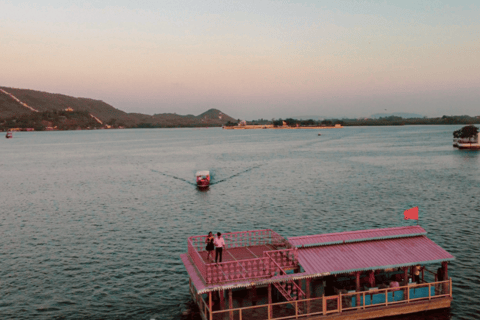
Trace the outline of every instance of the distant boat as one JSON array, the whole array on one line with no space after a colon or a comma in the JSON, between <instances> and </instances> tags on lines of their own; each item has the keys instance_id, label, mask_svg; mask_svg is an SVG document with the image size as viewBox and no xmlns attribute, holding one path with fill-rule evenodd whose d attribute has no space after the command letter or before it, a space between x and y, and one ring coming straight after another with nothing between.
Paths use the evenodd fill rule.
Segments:
<instances>
[{"instance_id":1,"label":"distant boat","mask_svg":"<svg viewBox=\"0 0 480 320\"><path fill-rule=\"evenodd\" d=\"M7 132L6 134L6 138L9 139L13 138L13 136L12 132Z\"/></svg>"},{"instance_id":2,"label":"distant boat","mask_svg":"<svg viewBox=\"0 0 480 320\"><path fill-rule=\"evenodd\" d=\"M459 149L463 149L480 150L480 133L475 126L470 125L464 127L461 129L454 132L453 146Z\"/></svg>"},{"instance_id":3,"label":"distant boat","mask_svg":"<svg viewBox=\"0 0 480 320\"><path fill-rule=\"evenodd\" d=\"M196 179L197 187L201 188L205 188L209 186L210 182L210 175L209 171L198 171L195 176L196 176Z\"/></svg>"},{"instance_id":4,"label":"distant boat","mask_svg":"<svg viewBox=\"0 0 480 320\"><path fill-rule=\"evenodd\" d=\"M321 133L318 133L318 136L321 136Z\"/></svg>"}]
</instances>

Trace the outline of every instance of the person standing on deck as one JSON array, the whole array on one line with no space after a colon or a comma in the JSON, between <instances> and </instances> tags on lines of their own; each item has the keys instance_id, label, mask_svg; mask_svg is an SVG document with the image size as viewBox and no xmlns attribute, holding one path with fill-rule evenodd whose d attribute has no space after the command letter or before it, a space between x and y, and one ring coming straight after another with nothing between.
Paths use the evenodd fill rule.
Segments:
<instances>
[{"instance_id":1,"label":"person standing on deck","mask_svg":"<svg viewBox=\"0 0 480 320\"><path fill-rule=\"evenodd\" d=\"M207 257L207 261L211 260L213 261L214 240L214 237L212 233L213 232L209 232L207 237L206 238L205 242L206 244Z\"/></svg>"},{"instance_id":2,"label":"person standing on deck","mask_svg":"<svg viewBox=\"0 0 480 320\"><path fill-rule=\"evenodd\" d=\"M215 263L220 262L222 262L222 257L223 249L225 246L225 242L223 238L222 237L220 232L218 232L217 235L217 237L214 242L216 248Z\"/></svg>"}]
</instances>

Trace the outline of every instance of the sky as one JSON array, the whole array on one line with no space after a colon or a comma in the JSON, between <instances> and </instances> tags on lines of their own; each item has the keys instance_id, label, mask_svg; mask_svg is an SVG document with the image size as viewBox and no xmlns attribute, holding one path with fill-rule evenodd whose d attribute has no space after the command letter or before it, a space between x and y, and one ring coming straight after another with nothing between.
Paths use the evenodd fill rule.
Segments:
<instances>
[{"instance_id":1,"label":"sky","mask_svg":"<svg viewBox=\"0 0 480 320\"><path fill-rule=\"evenodd\" d=\"M480 0L355 1L287 0L194 0L80 1L62 0L8 1L0 0L0 86L30 89L102 100L123 111L151 114L170 113L197 115L211 108L216 108L233 117L250 120L262 118L269 119L309 115L324 117L366 117L375 113L410 112L432 117L446 115L480 115Z\"/></svg>"}]
</instances>

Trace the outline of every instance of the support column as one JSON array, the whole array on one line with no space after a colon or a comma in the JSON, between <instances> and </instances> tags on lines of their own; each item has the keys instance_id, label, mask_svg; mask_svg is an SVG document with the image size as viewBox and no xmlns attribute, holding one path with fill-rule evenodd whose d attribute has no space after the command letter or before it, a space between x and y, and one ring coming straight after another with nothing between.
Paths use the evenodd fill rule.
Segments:
<instances>
[{"instance_id":1,"label":"support column","mask_svg":"<svg viewBox=\"0 0 480 320\"><path fill-rule=\"evenodd\" d=\"M221 310L225 310L225 294L224 290L220 290L219 292L220 304L220 308Z\"/></svg>"},{"instance_id":2,"label":"support column","mask_svg":"<svg viewBox=\"0 0 480 320\"><path fill-rule=\"evenodd\" d=\"M209 297L209 319L212 320L212 315L213 317L212 312L212 293L211 291L208 293Z\"/></svg>"},{"instance_id":3,"label":"support column","mask_svg":"<svg viewBox=\"0 0 480 320\"><path fill-rule=\"evenodd\" d=\"M308 278L306 280L306 299L309 299L311 298L311 280L312 279ZM310 313L311 303L309 300L307 300L307 314L309 314Z\"/></svg>"},{"instance_id":4,"label":"support column","mask_svg":"<svg viewBox=\"0 0 480 320\"><path fill-rule=\"evenodd\" d=\"M448 262L444 261L446 262L442 262L443 276L443 280L446 281L448 280ZM442 286L442 294L447 294L450 290L449 285L446 283L445 282Z\"/></svg>"},{"instance_id":5,"label":"support column","mask_svg":"<svg viewBox=\"0 0 480 320\"><path fill-rule=\"evenodd\" d=\"M371 287L375 287L375 271L371 270L373 271L370 271L369 275L369 279L370 285Z\"/></svg>"},{"instance_id":6,"label":"support column","mask_svg":"<svg viewBox=\"0 0 480 320\"><path fill-rule=\"evenodd\" d=\"M272 301L272 285L270 284L268 284L268 319L271 319L272 315L272 305L271 307Z\"/></svg>"},{"instance_id":7,"label":"support column","mask_svg":"<svg viewBox=\"0 0 480 320\"><path fill-rule=\"evenodd\" d=\"M408 267L403 267L404 273L404 277L403 286L408 286L408 271ZM404 299L407 300L408 295L409 291L408 287L405 289L404 290Z\"/></svg>"},{"instance_id":8,"label":"support column","mask_svg":"<svg viewBox=\"0 0 480 320\"><path fill-rule=\"evenodd\" d=\"M356 272L356 291L358 292L362 291L360 289L360 272ZM357 294L356 299L356 306L359 307L360 305L360 296L361 295Z\"/></svg>"},{"instance_id":9,"label":"support column","mask_svg":"<svg viewBox=\"0 0 480 320\"><path fill-rule=\"evenodd\" d=\"M403 284L404 286L408 285L408 267L403 267L404 273L404 280Z\"/></svg>"},{"instance_id":10,"label":"support column","mask_svg":"<svg viewBox=\"0 0 480 320\"><path fill-rule=\"evenodd\" d=\"M257 305L257 297L256 286L252 286L252 305L255 306Z\"/></svg>"},{"instance_id":11,"label":"support column","mask_svg":"<svg viewBox=\"0 0 480 320\"><path fill-rule=\"evenodd\" d=\"M232 289L230 289L228 290L229 302L229 309L233 309L233 304ZM230 311L229 314L229 319L232 320L233 320L233 311Z\"/></svg>"}]
</instances>

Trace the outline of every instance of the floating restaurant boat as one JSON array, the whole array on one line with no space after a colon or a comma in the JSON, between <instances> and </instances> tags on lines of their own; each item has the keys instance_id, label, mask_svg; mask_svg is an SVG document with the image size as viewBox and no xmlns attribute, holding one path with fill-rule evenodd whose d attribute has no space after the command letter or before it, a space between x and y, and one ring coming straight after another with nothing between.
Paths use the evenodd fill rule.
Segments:
<instances>
[{"instance_id":1,"label":"floating restaurant boat","mask_svg":"<svg viewBox=\"0 0 480 320\"><path fill-rule=\"evenodd\" d=\"M210 175L209 171L198 171L195 176L196 176L196 179L197 187L201 188L205 188L209 186L210 182Z\"/></svg>"},{"instance_id":2,"label":"floating restaurant boat","mask_svg":"<svg viewBox=\"0 0 480 320\"><path fill-rule=\"evenodd\" d=\"M205 236L193 236L188 239L188 253L180 255L189 276L189 287L194 301L198 306L203 320L226 319L369 319L451 307L452 297L452 280L448 276L448 263L455 258L426 236L427 232L421 226L410 226L294 237L286 239L270 229L228 233L222 235L226 244L223 254L224 261L217 264L206 261ZM441 268L431 270L426 267L437 266Z\"/></svg>"},{"instance_id":3,"label":"floating restaurant boat","mask_svg":"<svg viewBox=\"0 0 480 320\"><path fill-rule=\"evenodd\" d=\"M13 138L13 136L12 132L7 132L6 135L7 140L8 139Z\"/></svg>"},{"instance_id":4,"label":"floating restaurant boat","mask_svg":"<svg viewBox=\"0 0 480 320\"><path fill-rule=\"evenodd\" d=\"M461 129L454 132L453 147L460 149L465 149L480 150L480 132L478 132L478 128L474 126L469 125L464 127ZM462 134L467 133L466 136Z\"/></svg>"}]
</instances>

